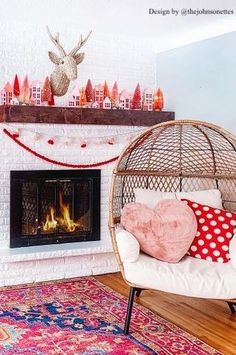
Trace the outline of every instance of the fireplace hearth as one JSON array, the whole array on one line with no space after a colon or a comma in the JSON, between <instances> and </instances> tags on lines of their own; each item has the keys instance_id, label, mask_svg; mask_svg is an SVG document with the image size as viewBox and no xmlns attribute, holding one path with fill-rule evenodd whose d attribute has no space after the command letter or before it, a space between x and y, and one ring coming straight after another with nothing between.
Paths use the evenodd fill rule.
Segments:
<instances>
[{"instance_id":1,"label":"fireplace hearth","mask_svg":"<svg viewBox=\"0 0 236 355\"><path fill-rule=\"evenodd\" d=\"M38 170L36 171L11 171L10 208L10 248L60 243L78 242L100 240L100 170Z\"/></svg>"}]
</instances>

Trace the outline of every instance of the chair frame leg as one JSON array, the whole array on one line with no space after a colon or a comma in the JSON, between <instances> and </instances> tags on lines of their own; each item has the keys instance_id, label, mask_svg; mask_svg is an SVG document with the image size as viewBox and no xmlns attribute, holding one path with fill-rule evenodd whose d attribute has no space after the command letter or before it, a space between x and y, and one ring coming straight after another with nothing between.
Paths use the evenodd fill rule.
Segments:
<instances>
[{"instance_id":1,"label":"chair frame leg","mask_svg":"<svg viewBox=\"0 0 236 355\"><path fill-rule=\"evenodd\" d=\"M124 334L127 335L129 334L129 329L131 317L132 312L133 304L135 294L135 292L137 296L139 296L142 290L142 289L134 287L131 287L130 289L128 302L126 316L124 328Z\"/></svg>"},{"instance_id":2,"label":"chair frame leg","mask_svg":"<svg viewBox=\"0 0 236 355\"><path fill-rule=\"evenodd\" d=\"M236 312L236 308L235 310L236 303L231 302L227 302L228 305L232 314L235 314Z\"/></svg>"},{"instance_id":3,"label":"chair frame leg","mask_svg":"<svg viewBox=\"0 0 236 355\"><path fill-rule=\"evenodd\" d=\"M136 291L136 297L138 297L142 294L140 293L145 289L138 288Z\"/></svg>"}]
</instances>

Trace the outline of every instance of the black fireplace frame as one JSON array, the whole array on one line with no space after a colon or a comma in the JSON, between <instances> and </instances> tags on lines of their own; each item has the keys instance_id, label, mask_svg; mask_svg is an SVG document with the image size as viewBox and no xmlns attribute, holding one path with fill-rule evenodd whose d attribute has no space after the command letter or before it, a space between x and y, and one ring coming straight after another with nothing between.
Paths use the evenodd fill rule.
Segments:
<instances>
[{"instance_id":1,"label":"black fireplace frame","mask_svg":"<svg viewBox=\"0 0 236 355\"><path fill-rule=\"evenodd\" d=\"M101 210L100 206L101 196L101 171L97 169L87 169L83 170L75 169L73 170L34 170L30 171L22 170L14 170L10 172L10 248L15 248L39 245L54 244L100 240L100 218ZM20 230L20 226L22 217L22 207L21 203L22 189L22 183L26 181L37 181L41 180L61 180L65 179L76 180L85 179L91 181L92 191L91 195L92 219L91 232L80 232L80 236L76 235L77 236L70 235L69 239L67 235L59 235L55 238L50 235L46 234L41 238L39 243L39 236L23 236Z\"/></svg>"}]
</instances>

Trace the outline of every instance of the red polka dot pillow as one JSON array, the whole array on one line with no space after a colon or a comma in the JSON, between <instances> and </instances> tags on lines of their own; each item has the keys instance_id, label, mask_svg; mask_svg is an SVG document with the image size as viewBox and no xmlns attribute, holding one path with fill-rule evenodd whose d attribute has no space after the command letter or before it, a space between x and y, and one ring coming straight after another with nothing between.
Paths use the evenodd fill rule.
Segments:
<instances>
[{"instance_id":1,"label":"red polka dot pillow","mask_svg":"<svg viewBox=\"0 0 236 355\"><path fill-rule=\"evenodd\" d=\"M229 243L235 233L236 235L236 213L230 212L225 210L219 209L193 202L193 201L182 199L193 211L196 217L198 223L198 227L196 235L189 249L188 254L196 258L205 259L211 261L224 263L228 262L230 258L229 251Z\"/></svg>"}]
</instances>

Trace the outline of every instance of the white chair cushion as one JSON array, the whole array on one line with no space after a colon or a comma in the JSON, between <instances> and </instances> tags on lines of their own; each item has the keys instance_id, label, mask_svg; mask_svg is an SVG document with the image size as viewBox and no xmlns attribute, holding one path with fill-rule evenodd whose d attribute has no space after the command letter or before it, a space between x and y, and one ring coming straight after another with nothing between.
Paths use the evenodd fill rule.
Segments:
<instances>
[{"instance_id":1,"label":"white chair cushion","mask_svg":"<svg viewBox=\"0 0 236 355\"><path fill-rule=\"evenodd\" d=\"M217 189L212 189L208 190L197 191L187 192L177 192L176 195L177 199L187 199L201 204L210 206L215 208L219 208L221 209L223 208L222 203L221 192Z\"/></svg>"},{"instance_id":2,"label":"white chair cushion","mask_svg":"<svg viewBox=\"0 0 236 355\"><path fill-rule=\"evenodd\" d=\"M200 191L182 192L164 192L147 189L139 188L135 188L134 191L135 197L135 201L137 202L146 204L148 207L153 208L155 207L157 203L164 199L188 199L195 202L208 205L212 207L222 209L222 205L221 192L216 189L204 190Z\"/></svg>"},{"instance_id":3,"label":"white chair cushion","mask_svg":"<svg viewBox=\"0 0 236 355\"><path fill-rule=\"evenodd\" d=\"M142 288L153 289L194 297L220 299L225 299L236 298L236 270L231 262L225 263L216 263L191 257L192 256L186 256L178 263L174 264L163 262L142 253L141 252L136 262L130 263L126 262L123 264L126 280L132 283Z\"/></svg>"},{"instance_id":4,"label":"white chair cushion","mask_svg":"<svg viewBox=\"0 0 236 355\"><path fill-rule=\"evenodd\" d=\"M122 262L133 262L137 261L138 258L140 253L140 247L139 243L135 237L129 232L121 228L116 231L116 240L119 253Z\"/></svg>"},{"instance_id":5,"label":"white chair cushion","mask_svg":"<svg viewBox=\"0 0 236 355\"><path fill-rule=\"evenodd\" d=\"M235 268L236 268L236 233L231 240L229 245L230 261Z\"/></svg>"}]
</instances>

